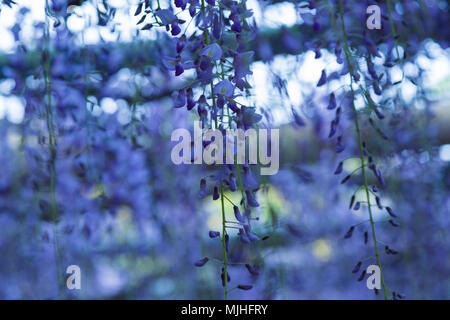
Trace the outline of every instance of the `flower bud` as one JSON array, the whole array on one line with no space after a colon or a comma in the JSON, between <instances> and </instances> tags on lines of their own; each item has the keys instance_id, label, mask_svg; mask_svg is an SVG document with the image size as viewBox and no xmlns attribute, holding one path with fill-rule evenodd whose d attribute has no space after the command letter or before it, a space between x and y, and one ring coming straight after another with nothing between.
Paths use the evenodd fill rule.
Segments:
<instances>
[{"instance_id":1,"label":"flower bud","mask_svg":"<svg viewBox=\"0 0 450 320\"><path fill-rule=\"evenodd\" d=\"M355 228L354 226L351 226L349 230L347 232L344 237L346 239L351 238L353 232Z\"/></svg>"},{"instance_id":2,"label":"flower bud","mask_svg":"<svg viewBox=\"0 0 450 320\"><path fill-rule=\"evenodd\" d=\"M360 260L355 266L352 271L352 273L357 273L359 271L362 264L362 263Z\"/></svg>"},{"instance_id":3,"label":"flower bud","mask_svg":"<svg viewBox=\"0 0 450 320\"><path fill-rule=\"evenodd\" d=\"M197 261L196 263L195 261L195 266L197 267L201 267L205 265L205 264L210 260L206 257L202 259Z\"/></svg>"},{"instance_id":4,"label":"flower bud","mask_svg":"<svg viewBox=\"0 0 450 320\"><path fill-rule=\"evenodd\" d=\"M219 236L220 236L220 232L216 231L209 231L209 237L211 238L215 238Z\"/></svg>"}]
</instances>

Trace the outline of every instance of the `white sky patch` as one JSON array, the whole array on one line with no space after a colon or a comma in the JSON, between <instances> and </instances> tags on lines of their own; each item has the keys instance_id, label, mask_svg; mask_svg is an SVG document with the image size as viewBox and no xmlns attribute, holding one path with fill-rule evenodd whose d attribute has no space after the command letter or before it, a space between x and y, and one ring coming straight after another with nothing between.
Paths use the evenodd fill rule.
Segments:
<instances>
[{"instance_id":1,"label":"white sky patch","mask_svg":"<svg viewBox=\"0 0 450 320\"><path fill-rule=\"evenodd\" d=\"M131 117L132 115L129 109L128 105L124 100L120 100L119 102L118 100L118 108L117 119L120 124L124 125L130 122L131 121Z\"/></svg>"},{"instance_id":2,"label":"white sky patch","mask_svg":"<svg viewBox=\"0 0 450 320\"><path fill-rule=\"evenodd\" d=\"M259 25L263 24L264 27L273 28L279 27L281 26L285 26L289 27L295 25L298 21L298 17L297 12L293 3L285 2L269 6L263 11L262 17L263 19L259 21Z\"/></svg>"},{"instance_id":3,"label":"white sky patch","mask_svg":"<svg viewBox=\"0 0 450 320\"><path fill-rule=\"evenodd\" d=\"M450 144L446 144L441 146L439 152L440 159L443 161L450 162Z\"/></svg>"},{"instance_id":4,"label":"white sky patch","mask_svg":"<svg viewBox=\"0 0 450 320\"><path fill-rule=\"evenodd\" d=\"M86 10L81 11L81 8L76 8L67 20L67 25L70 30L75 33L81 32L82 31L88 27L88 19L85 18Z\"/></svg>"},{"instance_id":5,"label":"white sky patch","mask_svg":"<svg viewBox=\"0 0 450 320\"><path fill-rule=\"evenodd\" d=\"M84 38L85 44L93 44L98 43L100 39L100 35L97 28L95 27L88 27L84 32Z\"/></svg>"},{"instance_id":6,"label":"white sky patch","mask_svg":"<svg viewBox=\"0 0 450 320\"><path fill-rule=\"evenodd\" d=\"M13 27L17 20L18 9L22 6L29 8L30 12L25 19L20 22L21 30L20 34L25 42L32 42L36 36L36 33L33 26L36 22L45 20L44 10L45 4L45 0L20 0L19 5L14 5L10 8L7 6L3 5L0 14L0 33L1 37L0 46L0 52L11 53L15 48L14 38L9 29Z\"/></svg>"},{"instance_id":7,"label":"white sky patch","mask_svg":"<svg viewBox=\"0 0 450 320\"><path fill-rule=\"evenodd\" d=\"M304 96L315 90L320 94L325 94L340 87L348 77L344 77L340 80L331 82L320 88L315 87L324 67L328 74L341 68L337 63L334 55L322 50L322 59L315 59L313 52L309 51L297 57L291 56L276 56L270 66L257 62L252 65L253 74L254 96L250 99L239 98L239 101L260 106L270 106L274 116L275 122L284 123L291 120L290 106L299 107L304 101ZM115 28L97 26L97 15L95 6L89 2L84 3L81 7L77 7L74 13L68 20L68 25L71 30L78 34L79 44L83 44L81 35L83 31L84 42L88 44L98 43L102 38L107 41L133 41L137 29L145 25L135 26L140 17L133 17L138 0L112 0L108 3L117 10L114 20ZM277 28L281 26L291 26L303 22L293 3L282 3L261 7L257 0L248 0L248 6L253 12L256 23L262 28ZM424 46L431 58L421 55L416 58L417 64L426 69L424 76L424 85L428 88L434 88L445 79L450 77L450 67L449 50L444 50L436 43L432 41L427 41ZM19 5L28 7L31 11L21 23L22 30L21 35L25 44L31 48L41 35L34 30L33 26L36 22L45 20L44 9L46 0L20 0ZM16 23L19 6L14 4L11 8L3 6L0 16L0 33L2 37L0 44L0 52L10 53L15 49L16 45L9 29ZM271 70L275 70L286 82L287 89L290 101L275 101L273 97L274 89L270 80L272 79ZM1 106L0 119L7 115L13 122L23 118L23 108L12 108ZM416 87L408 81L404 81L399 86L402 96L406 101L410 101L416 93ZM126 122L129 115L119 107L114 108L112 103L108 103L106 109L99 106L95 107L96 114L102 111L115 113L119 109L119 118ZM416 75L418 67L412 63L405 63L404 70L406 75ZM139 39L156 39L156 30L140 32ZM403 72L396 66L390 69L394 81L400 80ZM187 12L182 12L179 17L186 20L185 24L181 26L183 31L191 19ZM6 84L0 84L0 94L8 95L9 93ZM163 8L169 7L166 0L160 0ZM190 23L190 28L194 29L194 23ZM356 101L357 107L361 105L360 101ZM375 64L381 59L374 58ZM399 47L401 55L404 48ZM174 12L179 12L178 7ZM292 68L297 68L294 73Z\"/></svg>"},{"instance_id":8,"label":"white sky patch","mask_svg":"<svg viewBox=\"0 0 450 320\"><path fill-rule=\"evenodd\" d=\"M359 110L364 108L366 104L366 103L363 97L361 96L363 95L355 95L355 99L354 104L356 109Z\"/></svg>"},{"instance_id":9,"label":"white sky patch","mask_svg":"<svg viewBox=\"0 0 450 320\"><path fill-rule=\"evenodd\" d=\"M111 6L115 8L120 8L126 6L129 2L130 1L122 0L109 0L108 3ZM135 1L131 2L134 3L135 3Z\"/></svg>"},{"instance_id":10,"label":"white sky patch","mask_svg":"<svg viewBox=\"0 0 450 320\"><path fill-rule=\"evenodd\" d=\"M9 95L16 84L14 79L6 79L1 81L0 82L0 94L7 95Z\"/></svg>"},{"instance_id":11,"label":"white sky patch","mask_svg":"<svg viewBox=\"0 0 450 320\"><path fill-rule=\"evenodd\" d=\"M118 107L116 103L112 98L106 97L101 100L101 104L100 105L103 111L110 114L114 113L117 111Z\"/></svg>"},{"instance_id":12,"label":"white sky patch","mask_svg":"<svg viewBox=\"0 0 450 320\"><path fill-rule=\"evenodd\" d=\"M24 111L25 105L23 99L16 96L4 96L0 95L0 119L6 117L11 122L17 124L21 123L23 119L25 110Z\"/></svg>"},{"instance_id":13,"label":"white sky patch","mask_svg":"<svg viewBox=\"0 0 450 320\"><path fill-rule=\"evenodd\" d=\"M321 77L322 71L326 66L326 60L331 64L331 60L328 56L326 57L324 56L320 59L315 59L315 55L313 51L309 51L304 54L304 60L301 66L300 65L299 76L302 81L313 83L317 83Z\"/></svg>"},{"instance_id":14,"label":"white sky patch","mask_svg":"<svg viewBox=\"0 0 450 320\"><path fill-rule=\"evenodd\" d=\"M389 69L389 72L391 77L391 81L394 83L402 80L403 75L402 71L398 65L396 65Z\"/></svg>"},{"instance_id":15,"label":"white sky patch","mask_svg":"<svg viewBox=\"0 0 450 320\"><path fill-rule=\"evenodd\" d=\"M251 99L247 99L244 103L256 102L256 105L262 107L269 107L271 113L273 117L273 125L277 126L292 121L292 115L291 106L298 111L305 102L305 98L315 90L326 95L329 90L334 90L342 86L342 81L348 80L345 76L340 80L333 81L320 88L316 88L316 85L321 76L322 70L326 70L327 74L339 70L342 66L337 63L335 56L322 49L322 57L319 59L315 59L315 53L310 50L299 56L294 56L290 55L286 56L280 55L275 57L269 66L261 62L255 62L252 66L253 74L251 78L251 82L254 89L254 95ZM272 87L272 83L273 79L272 72L286 80L286 90L289 96L288 100L284 97L280 100L278 90Z\"/></svg>"},{"instance_id":16,"label":"white sky patch","mask_svg":"<svg viewBox=\"0 0 450 320\"><path fill-rule=\"evenodd\" d=\"M259 24L262 20L262 11L260 6L257 0L248 0L247 3L247 8L253 12L253 17L258 25Z\"/></svg>"},{"instance_id":17,"label":"white sky patch","mask_svg":"<svg viewBox=\"0 0 450 320\"><path fill-rule=\"evenodd\" d=\"M424 55L419 55L416 59L416 63L422 68L426 70L423 76L424 84L425 87L430 89L434 88L441 82L446 79L450 78L450 49L443 49L436 43L430 40L426 42L424 47L430 56L430 58Z\"/></svg>"},{"instance_id":18,"label":"white sky patch","mask_svg":"<svg viewBox=\"0 0 450 320\"><path fill-rule=\"evenodd\" d=\"M406 76L415 77L416 77L419 75L419 71L418 66L410 62L408 62L404 64L403 69L405 73Z\"/></svg>"},{"instance_id":19,"label":"white sky patch","mask_svg":"<svg viewBox=\"0 0 450 320\"><path fill-rule=\"evenodd\" d=\"M427 71L425 77L425 83L428 88L432 88L436 86L440 82L446 78L450 77L450 61L448 51L441 50L442 54L436 57L435 59L431 61L430 67Z\"/></svg>"},{"instance_id":20,"label":"white sky patch","mask_svg":"<svg viewBox=\"0 0 450 320\"><path fill-rule=\"evenodd\" d=\"M0 42L0 51L11 53L9 52L13 52L14 48L14 37L12 33L8 30L1 30L0 32L2 39Z\"/></svg>"},{"instance_id":21,"label":"white sky patch","mask_svg":"<svg viewBox=\"0 0 450 320\"><path fill-rule=\"evenodd\" d=\"M102 108L99 106L97 98L94 96L88 96L87 98L88 104L86 104L86 108L91 112L93 116L98 116L102 114Z\"/></svg>"},{"instance_id":22,"label":"white sky patch","mask_svg":"<svg viewBox=\"0 0 450 320\"><path fill-rule=\"evenodd\" d=\"M404 48L402 46L398 45L393 48L392 57L393 55L393 60L397 60L399 56L401 59L404 55ZM398 56L397 54L398 52Z\"/></svg>"},{"instance_id":23,"label":"white sky patch","mask_svg":"<svg viewBox=\"0 0 450 320\"><path fill-rule=\"evenodd\" d=\"M98 286L99 284L99 289L103 292L107 293L116 292L120 290L125 284L126 280L122 273L114 269L110 265L102 264L98 269L96 273L96 278Z\"/></svg>"},{"instance_id":24,"label":"white sky patch","mask_svg":"<svg viewBox=\"0 0 450 320\"><path fill-rule=\"evenodd\" d=\"M406 82L402 84L401 89L401 94L402 98L405 102L406 103L410 103L415 96L417 92L417 86L408 81L404 81Z\"/></svg>"},{"instance_id":25,"label":"white sky patch","mask_svg":"<svg viewBox=\"0 0 450 320\"><path fill-rule=\"evenodd\" d=\"M257 90L258 94L256 94L254 98L256 102L257 105L261 105L265 103L267 101L268 97L268 92L264 90L264 88L267 84L268 78L268 66L265 64L261 62L254 62L251 69L253 73L253 77L252 75L255 91Z\"/></svg>"},{"instance_id":26,"label":"white sky patch","mask_svg":"<svg viewBox=\"0 0 450 320\"><path fill-rule=\"evenodd\" d=\"M303 98L301 85L299 82L293 81L288 81L287 86L287 90L291 104L299 106L303 101Z\"/></svg>"}]
</instances>

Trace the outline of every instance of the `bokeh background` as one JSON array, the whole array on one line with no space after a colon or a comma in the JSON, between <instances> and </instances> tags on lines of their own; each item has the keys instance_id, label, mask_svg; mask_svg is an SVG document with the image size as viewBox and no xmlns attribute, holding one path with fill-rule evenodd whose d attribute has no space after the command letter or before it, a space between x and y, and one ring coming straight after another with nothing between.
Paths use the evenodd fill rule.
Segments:
<instances>
[{"instance_id":1,"label":"bokeh background","mask_svg":"<svg viewBox=\"0 0 450 320\"><path fill-rule=\"evenodd\" d=\"M219 276L221 244L208 236L208 231L221 229L220 203L209 196L202 200L197 197L199 180L210 172L208 166L173 165L170 159L172 129L191 128L195 117L184 109L174 109L170 94L194 75L188 72L179 79L163 67L163 58L175 47L163 29L141 30L134 15L139 0L82 1L59 17L51 17L50 39L53 52L51 64L53 104L57 121L56 192L58 203L58 221L55 225L48 216L50 175L42 70L45 26L45 0L15 0L16 4L3 0L0 17L0 299L105 298L138 299L221 299L223 294ZM261 274L252 277L242 264L231 265L229 271L234 283L251 283L255 287L249 291L234 290L229 294L232 299L380 299L351 273L355 263L373 254L372 245L363 243L368 224L358 225L351 239L343 239L347 228L367 219L367 210L348 210L349 198L358 187L357 180L343 185L333 173L342 157L334 152L335 145L327 137L332 114L326 110L329 93L343 86L339 76L318 89L316 85L324 67L330 75L341 69L332 52L314 46L334 39L328 22L314 19L316 12L304 8L303 2L248 0L258 32L252 44L255 54L250 81L252 88L241 102L255 106L263 118L263 126L280 128L280 171L276 175L259 177L261 186L253 231L269 239L244 246L232 236L229 260L234 262L251 261ZM447 1L393 1L393 16L400 33L400 52L408 48L408 54L402 63L391 68L386 76L396 85L386 86L376 102L383 103L386 118L380 125L389 141L372 131L368 122L362 123L364 137L383 171L387 186L381 191L384 205L394 207L401 227L395 228L382 222L376 224L378 239L399 251L398 255L387 255L381 246L381 257L386 285L410 299L450 299L450 289L450 61ZM54 245L56 233L61 261L60 271L73 263L82 269L82 290L58 290ZM358 165L354 129L347 124L344 172L351 173ZM355 29L365 29L365 8L374 1L358 1L352 8L355 19L349 21ZM206 255L211 261L202 268L195 267L194 262ZM374 208L375 221L386 219L386 211ZM231 201L240 201L236 193L226 192ZM380 67L386 58L383 53L374 63ZM233 210L227 201L226 211L231 219ZM317 1L319 10L327 9L325 2ZM383 17L383 31L390 25ZM365 105L362 99L356 101L357 107ZM162 6L174 5L162 0Z\"/></svg>"}]
</instances>

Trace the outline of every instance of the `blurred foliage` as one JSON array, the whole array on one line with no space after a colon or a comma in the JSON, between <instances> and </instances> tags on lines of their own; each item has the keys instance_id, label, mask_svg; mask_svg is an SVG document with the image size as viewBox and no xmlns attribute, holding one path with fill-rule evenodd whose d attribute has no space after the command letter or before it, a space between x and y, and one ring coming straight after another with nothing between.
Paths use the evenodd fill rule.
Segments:
<instances>
[{"instance_id":1,"label":"blurred foliage","mask_svg":"<svg viewBox=\"0 0 450 320\"><path fill-rule=\"evenodd\" d=\"M26 42L19 31L13 52L0 53L0 95L2 106L0 124L0 222L0 299L103 298L130 299L220 299L223 292L218 274L221 264L221 244L219 238L209 239L208 231L221 229L220 203L211 199L212 189L204 200L198 200L198 181L206 174L214 172L207 166L173 165L170 159L172 129L190 126L197 115L188 115L185 109L173 109L171 94L194 80L189 74L180 80L164 67L164 59L172 54L176 45L161 28L145 38L145 30L137 31L133 42L105 41L86 46L67 26L64 10L59 13L53 8L51 39L46 40L44 23L35 23L33 41ZM364 210L349 210L348 203L363 177L357 172L345 186L333 173L340 158L332 141L327 138L332 115L326 110L329 93L299 78L277 74L278 65L288 65L288 73L298 74L307 54L318 50L329 55L337 41L333 20L326 14L319 16L321 29L314 31L314 17L298 15L304 18L297 25L277 28L260 27L248 46L255 51L255 61L268 67L266 85L271 101L258 106L253 97L260 93L249 90L245 102L258 107L258 112L264 115L263 126L280 128L280 172L273 176L259 176L258 206L253 213L252 229L262 239L243 246L231 230L229 273L235 283L252 283L253 291L232 291L232 299L380 299L351 273L355 263L373 254L371 244L364 244L364 233L369 230ZM400 228L392 228L385 210L373 209L380 243L394 243L399 254L388 256L381 245L383 268L388 286L412 299L450 299L450 249L448 235L450 227L450 163L439 155L443 145L450 143L449 78L432 88L427 87L420 68L419 75L410 78L418 88L412 100L406 102L399 86L388 85L380 98L380 108L387 115L380 126L388 141L366 121L362 121L363 139L383 171L386 187L380 191L385 206L393 206L399 217ZM448 60L448 30L441 22L449 18L446 1L411 1L415 5L408 14L397 8L395 16L401 45L409 45L403 61L417 66L419 58ZM55 155L51 151L46 114L45 45L50 45L51 64L50 73L57 141ZM356 135L351 126L351 112L343 115L346 144L344 174L352 173L358 166ZM66 277L65 268L72 264L80 265L82 272L82 290L58 290L57 277ZM347 22L351 31L358 28L366 6L374 1L363 1L353 8ZM241 196L226 190L225 210L227 219L233 219L233 203L239 203ZM302 88L303 105L294 105L286 87L294 83ZM115 26L111 7L86 1L81 8L90 6L111 14L102 29ZM52 208L52 162L55 167L57 207ZM283 1L260 1L260 8L263 12ZM8 108L23 108L23 117L16 122ZM195 268L194 262L205 255L211 259L203 268ZM351 241L343 238L350 225L357 225ZM1 14L8 14L11 6L21 6L4 0ZM106 113L104 103L110 97L117 109ZM244 267L249 260L261 275L252 275ZM379 39L391 38L391 31L387 27L378 34ZM25 10L18 10L16 25L28 17ZM132 16L136 7L127 5L125 12ZM300 13L299 2L287 1ZM321 14L328 6L317 0ZM396 1L396 5L410 8L405 1ZM354 51L366 50L355 41ZM376 176L369 175L369 184L376 184ZM291 116L295 108L302 121ZM274 123L273 116L278 114L282 121ZM57 267L56 256L61 259L61 269ZM55 234L59 240L55 253Z\"/></svg>"}]
</instances>

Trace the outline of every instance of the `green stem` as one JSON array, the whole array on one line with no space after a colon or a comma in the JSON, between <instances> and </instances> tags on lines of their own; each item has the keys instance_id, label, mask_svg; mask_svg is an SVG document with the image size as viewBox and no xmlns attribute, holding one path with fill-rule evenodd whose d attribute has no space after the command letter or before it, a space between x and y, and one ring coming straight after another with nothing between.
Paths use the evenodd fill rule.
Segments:
<instances>
[{"instance_id":1,"label":"green stem","mask_svg":"<svg viewBox=\"0 0 450 320\"><path fill-rule=\"evenodd\" d=\"M349 72L350 76L350 85L352 96L352 107L355 114L354 120L357 133L358 141L358 146L360 158L362 169L363 180L366 196L368 208L370 222L373 239L375 254L378 266L380 270L380 274L381 282L385 300L389 300L387 294L382 271L378 248L378 244L376 236L375 228L372 211L370 203L370 197L367 180L366 169L364 165L364 153L363 151L361 133L358 118L358 114L354 102L355 98L355 94L353 88L353 81L352 74L353 73ZM341 23L344 37L345 47L345 54L348 66L350 67L350 51L347 38L347 34L345 26L343 10L341 0L338 0L339 6Z\"/></svg>"},{"instance_id":2,"label":"green stem","mask_svg":"<svg viewBox=\"0 0 450 320\"><path fill-rule=\"evenodd\" d=\"M62 274L60 276L61 266L60 255L59 251L57 226L58 220L58 210L56 192L56 141L55 130L53 120L53 114L51 104L51 73L50 50L50 29L48 16L49 10L49 5L48 0L46 0L45 10L46 9L45 21L46 25L45 32L45 45L44 78L46 94L46 120L49 137L49 144L50 158L49 162L50 178L50 207L53 223L53 242L55 262L56 266L57 290L57 295L60 296L60 291L63 287Z\"/></svg>"},{"instance_id":3,"label":"green stem","mask_svg":"<svg viewBox=\"0 0 450 320\"><path fill-rule=\"evenodd\" d=\"M223 274L224 278L224 300L227 300L228 296L228 280L227 282L228 276L227 269L228 265L226 245L225 237L226 233L226 223L224 203L224 198L223 185L220 181L220 193L222 212L222 245L223 255L224 263L223 261L224 270ZM211 94L213 105L214 118L215 124L215 128L218 129L218 124L216 111L216 107L214 91L214 87L213 80L211 80L210 85ZM209 39L208 30L205 30L205 42L207 46L209 43ZM205 10L204 0L201 1L202 10Z\"/></svg>"},{"instance_id":4,"label":"green stem","mask_svg":"<svg viewBox=\"0 0 450 320\"><path fill-rule=\"evenodd\" d=\"M88 100L89 79L88 77L89 73L89 59L87 47L85 43L85 34L83 29L81 34L83 46L83 57L85 70L83 78L84 78L85 89L84 92L84 98L86 102L85 109L86 133L86 153L87 161L86 161L89 174L90 174L95 184L96 189L96 193L104 194L104 190L100 180L95 173L92 163L91 154L91 148L90 141L91 137L90 124L91 120L90 113L91 112L88 108L88 103L95 104Z\"/></svg>"},{"instance_id":5,"label":"green stem","mask_svg":"<svg viewBox=\"0 0 450 320\"><path fill-rule=\"evenodd\" d=\"M242 198L244 205L244 210L245 208L245 197L244 190L240 174L240 167L238 163L237 162L237 156L235 156L235 165L238 182L239 188L241 192Z\"/></svg>"},{"instance_id":6,"label":"green stem","mask_svg":"<svg viewBox=\"0 0 450 320\"><path fill-rule=\"evenodd\" d=\"M398 48L398 45L396 37L397 37L397 34L394 22L392 16L390 0L387 0L387 4L389 19L390 24L394 41L395 46L397 55L397 59L400 61L401 59Z\"/></svg>"},{"instance_id":7,"label":"green stem","mask_svg":"<svg viewBox=\"0 0 450 320\"><path fill-rule=\"evenodd\" d=\"M228 277L227 270L228 265L227 254L225 237L226 233L226 225L225 223L226 221L224 203L224 198L223 185L221 181L220 186L221 201L222 215L222 247L223 251L224 279L224 299L227 300L228 290L227 279Z\"/></svg>"}]
</instances>

